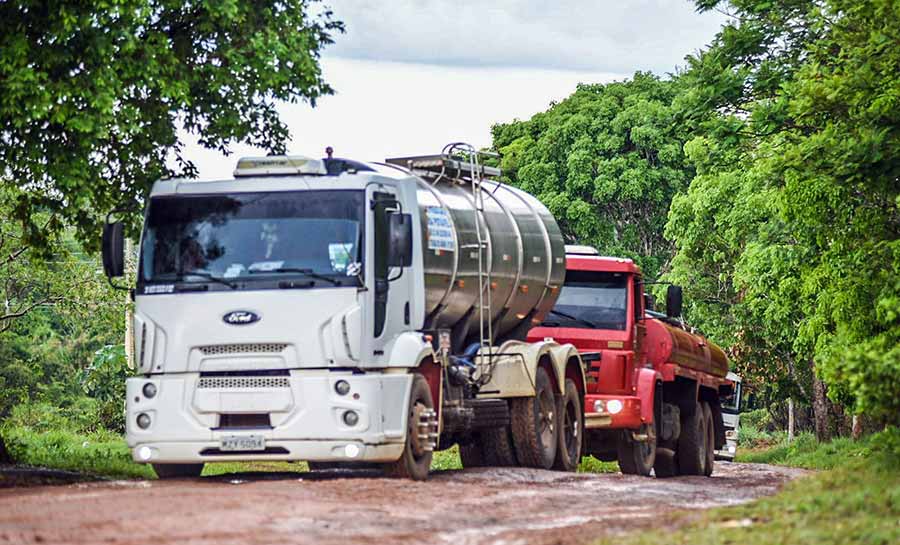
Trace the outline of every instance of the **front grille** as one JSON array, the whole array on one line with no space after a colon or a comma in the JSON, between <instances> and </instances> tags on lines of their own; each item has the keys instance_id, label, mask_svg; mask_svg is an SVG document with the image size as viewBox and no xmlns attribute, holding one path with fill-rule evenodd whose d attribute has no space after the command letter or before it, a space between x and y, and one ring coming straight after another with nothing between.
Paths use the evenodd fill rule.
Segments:
<instances>
[{"instance_id":1,"label":"front grille","mask_svg":"<svg viewBox=\"0 0 900 545\"><path fill-rule=\"evenodd\" d=\"M205 355L218 355L235 354L258 353L281 353L288 345L285 343L237 343L231 344L208 345L199 347L200 351Z\"/></svg>"},{"instance_id":2,"label":"front grille","mask_svg":"<svg viewBox=\"0 0 900 545\"><path fill-rule=\"evenodd\" d=\"M228 389L251 388L290 388L289 377L269 376L215 376L213 377L201 377L198 384L198 388L203 389Z\"/></svg>"}]
</instances>

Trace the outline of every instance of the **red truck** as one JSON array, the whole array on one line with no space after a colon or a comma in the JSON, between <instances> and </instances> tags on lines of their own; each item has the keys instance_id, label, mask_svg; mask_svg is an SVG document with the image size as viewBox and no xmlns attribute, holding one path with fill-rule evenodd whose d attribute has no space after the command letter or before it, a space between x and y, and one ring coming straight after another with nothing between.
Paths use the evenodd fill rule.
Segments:
<instances>
[{"instance_id":1,"label":"red truck","mask_svg":"<svg viewBox=\"0 0 900 545\"><path fill-rule=\"evenodd\" d=\"M565 282L555 306L540 325L529 332L529 340L552 338L561 343L572 343L581 353L585 365L584 430L584 452L606 461L617 460L622 473L648 475L654 470L657 477L712 474L716 449L721 448L726 442L720 398L733 392L734 383L727 379L728 359L720 348L686 326L680 319L682 302L680 286L668 286L666 314L652 312L640 268L629 259L598 256L593 247L567 246Z\"/></svg>"}]
</instances>

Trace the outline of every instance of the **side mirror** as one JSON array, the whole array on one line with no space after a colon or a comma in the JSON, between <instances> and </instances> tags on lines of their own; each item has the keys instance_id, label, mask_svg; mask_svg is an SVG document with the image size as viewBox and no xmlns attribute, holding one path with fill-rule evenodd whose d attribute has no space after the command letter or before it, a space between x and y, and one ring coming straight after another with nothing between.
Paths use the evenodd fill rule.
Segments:
<instances>
[{"instance_id":1,"label":"side mirror","mask_svg":"<svg viewBox=\"0 0 900 545\"><path fill-rule=\"evenodd\" d=\"M412 263L412 218L411 214L394 213L389 215L389 244L388 267L409 267Z\"/></svg>"},{"instance_id":2,"label":"side mirror","mask_svg":"<svg viewBox=\"0 0 900 545\"><path fill-rule=\"evenodd\" d=\"M683 302L682 287L677 285L669 285L667 289L666 298L666 315L671 318L676 318L682 316L682 308Z\"/></svg>"},{"instance_id":3,"label":"side mirror","mask_svg":"<svg viewBox=\"0 0 900 545\"><path fill-rule=\"evenodd\" d=\"M105 223L102 235L102 262L105 274L110 278L124 276L124 231L122 222Z\"/></svg>"}]
</instances>

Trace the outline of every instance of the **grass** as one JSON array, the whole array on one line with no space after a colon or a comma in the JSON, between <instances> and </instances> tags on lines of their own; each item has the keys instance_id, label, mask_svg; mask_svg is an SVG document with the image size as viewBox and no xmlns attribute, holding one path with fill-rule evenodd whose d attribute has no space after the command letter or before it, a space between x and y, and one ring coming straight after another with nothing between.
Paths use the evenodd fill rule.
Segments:
<instances>
[{"instance_id":1,"label":"grass","mask_svg":"<svg viewBox=\"0 0 900 545\"><path fill-rule=\"evenodd\" d=\"M892 429L859 441L840 439L819 445L812 437L802 437L790 445L779 445L767 450L748 453L743 456L743 461L755 461L824 470L790 483L777 495L745 505L684 514L680 522L687 524L679 530L656 530L601 540L596 545L628 543L635 545L662 543L700 545L727 544L755 545L772 544L790 545L867 544L900 544L900 430Z\"/></svg>"}]
</instances>

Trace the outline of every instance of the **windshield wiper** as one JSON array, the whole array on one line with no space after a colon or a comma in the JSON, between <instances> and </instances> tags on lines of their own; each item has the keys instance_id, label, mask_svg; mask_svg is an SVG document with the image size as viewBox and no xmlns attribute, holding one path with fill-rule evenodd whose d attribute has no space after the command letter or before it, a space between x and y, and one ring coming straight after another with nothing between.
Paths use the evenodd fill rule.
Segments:
<instances>
[{"instance_id":1,"label":"windshield wiper","mask_svg":"<svg viewBox=\"0 0 900 545\"><path fill-rule=\"evenodd\" d=\"M576 317L559 311L552 308L548 313L552 314L586 325L597 330L598 326L590 321L585 319Z\"/></svg>"},{"instance_id":2,"label":"windshield wiper","mask_svg":"<svg viewBox=\"0 0 900 545\"><path fill-rule=\"evenodd\" d=\"M277 273L298 273L310 278L325 281L337 286L341 285L341 282L335 279L319 274L308 268L297 268L284 267L268 270L264 270L258 269L249 271L250 274Z\"/></svg>"},{"instance_id":3,"label":"windshield wiper","mask_svg":"<svg viewBox=\"0 0 900 545\"><path fill-rule=\"evenodd\" d=\"M222 278L209 273L197 271L178 273L175 278L176 283L182 281L188 276L198 276L206 279L215 282L225 285L233 289L237 289L238 285Z\"/></svg>"}]
</instances>

